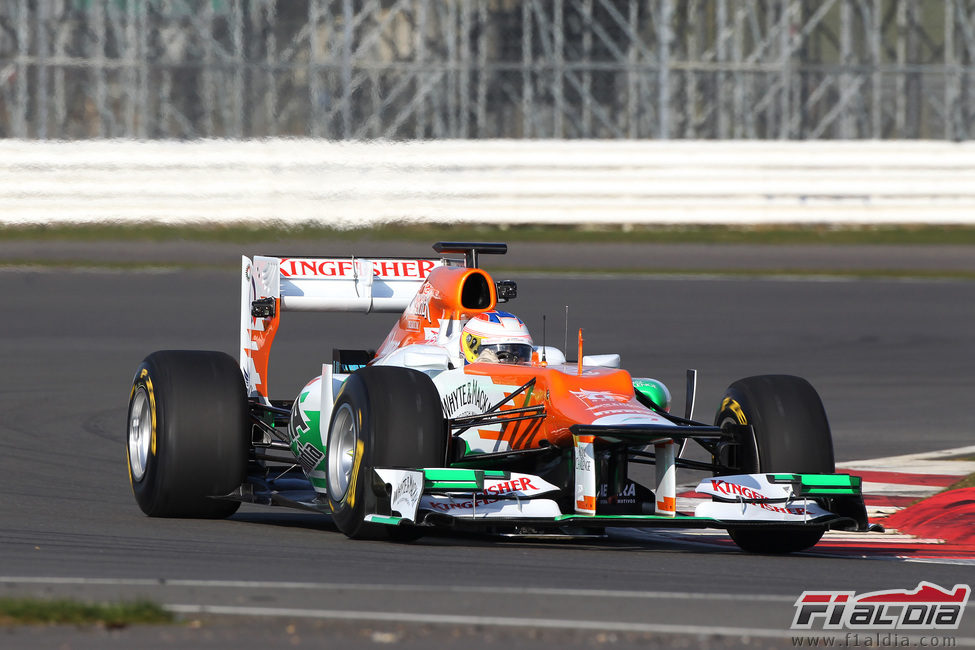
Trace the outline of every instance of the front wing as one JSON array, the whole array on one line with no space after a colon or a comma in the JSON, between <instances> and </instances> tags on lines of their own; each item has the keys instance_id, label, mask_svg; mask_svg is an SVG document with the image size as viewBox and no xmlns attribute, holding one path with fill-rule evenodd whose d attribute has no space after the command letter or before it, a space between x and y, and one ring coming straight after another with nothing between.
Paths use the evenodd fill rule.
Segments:
<instances>
[{"instance_id":1,"label":"front wing","mask_svg":"<svg viewBox=\"0 0 975 650\"><path fill-rule=\"evenodd\" d=\"M696 492L711 496L711 501L698 505L693 513L684 512L657 514L598 514L564 511L559 488L534 475L502 471L448 468L402 469L396 468L373 469L373 489L377 497L374 508L365 518L371 522L389 525L407 524L464 528L504 528L557 529L565 527L660 527L701 528L758 527L797 528L816 527L850 530L868 530L859 477L835 474L791 474L777 473L725 476L702 480Z\"/></svg>"}]
</instances>

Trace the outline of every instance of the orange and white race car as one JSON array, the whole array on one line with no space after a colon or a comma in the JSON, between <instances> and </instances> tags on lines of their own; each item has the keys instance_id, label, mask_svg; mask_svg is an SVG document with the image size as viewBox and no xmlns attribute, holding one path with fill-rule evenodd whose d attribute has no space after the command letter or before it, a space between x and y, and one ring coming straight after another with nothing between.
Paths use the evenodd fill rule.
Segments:
<instances>
[{"instance_id":1,"label":"orange and white race car","mask_svg":"<svg viewBox=\"0 0 975 650\"><path fill-rule=\"evenodd\" d=\"M584 356L580 337L577 359L568 362L565 351L535 343L521 319L498 306L517 297L515 282L494 280L478 263L481 255L505 253L502 243L439 242L431 258L329 258L243 257L241 273L241 344L239 361L216 351L160 351L149 355L137 369L129 403L127 444L130 479L138 505L150 516L227 517L244 502L295 507L328 514L348 537L416 538L438 527L529 534L605 531L608 527L714 527L726 529L742 549L760 552L793 552L815 545L827 529L868 530L859 477L835 474L830 431L820 397L805 379L782 375L749 377L730 384L718 408L714 425L692 421L696 374L689 370L684 418L670 413L670 392L659 380L633 377L619 367L619 355ZM267 383L270 350L283 313L291 310L393 312L400 315L377 350L337 350L293 400L271 400ZM680 467L710 472L694 491L711 497L685 512L678 507L676 470ZM681 454L688 442L702 446L711 460L689 460ZM654 464L653 479L638 480L633 467Z\"/></svg>"}]
</instances>

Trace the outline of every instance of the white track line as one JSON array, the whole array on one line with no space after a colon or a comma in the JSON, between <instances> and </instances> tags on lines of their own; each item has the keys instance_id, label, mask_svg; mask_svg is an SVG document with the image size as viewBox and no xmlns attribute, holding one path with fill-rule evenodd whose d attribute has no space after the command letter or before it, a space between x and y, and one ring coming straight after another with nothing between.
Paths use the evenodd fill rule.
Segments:
<instances>
[{"instance_id":1,"label":"white track line","mask_svg":"<svg viewBox=\"0 0 975 650\"><path fill-rule=\"evenodd\" d=\"M712 627L559 619L503 617L385 612L275 608L224 606L171 605L165 608L173 613L243 616L258 616L409 623L447 625L539 628L573 630L593 630L623 632L736 636L747 636L769 638L786 638L795 634L789 631L753 628Z\"/></svg>"},{"instance_id":2,"label":"white track line","mask_svg":"<svg viewBox=\"0 0 975 650\"><path fill-rule=\"evenodd\" d=\"M823 538L824 541L848 542L852 545L861 544L910 544L943 545L945 540L934 538L920 538L907 534L896 532L890 532L895 529L890 529L883 533L836 531L827 531ZM824 548L814 548L809 550L815 552Z\"/></svg>"},{"instance_id":3,"label":"white track line","mask_svg":"<svg viewBox=\"0 0 975 650\"><path fill-rule=\"evenodd\" d=\"M298 618L355 621L367 621L424 624L497 627L515 627L659 634L701 635L786 639L808 635L796 630L696 625L679 625L557 619L425 614L398 612L385 612L220 606L177 605L166 606L167 610L179 614L193 614ZM975 646L975 637L955 637L953 647L966 646ZM913 643L922 637L907 637Z\"/></svg>"},{"instance_id":4,"label":"white track line","mask_svg":"<svg viewBox=\"0 0 975 650\"><path fill-rule=\"evenodd\" d=\"M896 471L921 474L964 475L975 473L975 461L949 460L950 459L964 456L975 455L975 445L951 449L873 459L840 462L836 464L837 469L851 470Z\"/></svg>"},{"instance_id":5,"label":"white track line","mask_svg":"<svg viewBox=\"0 0 975 650\"><path fill-rule=\"evenodd\" d=\"M902 461L898 459L881 459L869 461L850 461L836 465L837 471L843 473L855 473L859 471L892 472L901 472L913 474L958 476L960 478L975 472L975 461L929 460L920 460Z\"/></svg>"},{"instance_id":6,"label":"white track line","mask_svg":"<svg viewBox=\"0 0 975 650\"><path fill-rule=\"evenodd\" d=\"M869 502L869 495L899 496L920 498L936 494L945 488L937 486L892 483L883 483L868 481L864 481L862 485L862 491L865 496L865 500Z\"/></svg>"},{"instance_id":7,"label":"white track line","mask_svg":"<svg viewBox=\"0 0 975 650\"><path fill-rule=\"evenodd\" d=\"M0 576L0 584L38 584L104 586L145 586L275 590L384 591L417 591L511 595L561 596L591 598L624 598L737 601L742 598L741 594L734 594L652 591L503 587L444 585L400 585L378 584L253 581L180 579L172 580L94 578L74 577L32 577ZM756 594L748 596L749 600L775 602L794 602L795 596Z\"/></svg>"}]
</instances>

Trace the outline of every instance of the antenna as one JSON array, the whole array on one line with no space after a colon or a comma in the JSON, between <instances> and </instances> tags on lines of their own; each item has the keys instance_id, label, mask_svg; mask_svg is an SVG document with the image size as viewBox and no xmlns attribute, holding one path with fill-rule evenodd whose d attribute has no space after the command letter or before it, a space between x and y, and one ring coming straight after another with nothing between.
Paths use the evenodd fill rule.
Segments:
<instances>
[{"instance_id":1,"label":"antenna","mask_svg":"<svg viewBox=\"0 0 975 650\"><path fill-rule=\"evenodd\" d=\"M543 324L542 331L542 349L541 362L544 366L547 364L546 357L546 315L543 314L542 317Z\"/></svg>"},{"instance_id":2,"label":"antenna","mask_svg":"<svg viewBox=\"0 0 975 650\"><path fill-rule=\"evenodd\" d=\"M567 345L568 319L569 306L567 304L565 307L565 323L564 340L563 351L567 354L568 349Z\"/></svg>"}]
</instances>

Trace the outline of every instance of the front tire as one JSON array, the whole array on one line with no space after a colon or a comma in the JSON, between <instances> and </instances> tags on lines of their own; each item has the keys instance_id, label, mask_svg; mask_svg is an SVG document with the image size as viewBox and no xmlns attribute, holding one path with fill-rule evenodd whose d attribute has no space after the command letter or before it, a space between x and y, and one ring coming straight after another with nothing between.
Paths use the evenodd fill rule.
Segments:
<instances>
[{"instance_id":1,"label":"front tire","mask_svg":"<svg viewBox=\"0 0 975 650\"><path fill-rule=\"evenodd\" d=\"M159 351L148 356L137 369L129 399L127 437L127 456L130 480L136 501L146 515L157 517L225 518L239 509L240 502L216 500L210 497L225 495L240 486L245 477L249 446L247 399L242 377L235 360L223 353L204 351Z\"/></svg>"},{"instance_id":2,"label":"front tire","mask_svg":"<svg viewBox=\"0 0 975 650\"><path fill-rule=\"evenodd\" d=\"M336 527L350 538L387 537L406 540L420 536L423 528L402 525L393 527L365 522L364 518L375 507L377 500L371 481L373 467L421 468L442 466L445 462L447 434L438 391L429 376L415 370L397 367L369 366L354 372L344 383L334 406L330 423L326 458L329 504Z\"/></svg>"},{"instance_id":3,"label":"front tire","mask_svg":"<svg viewBox=\"0 0 975 650\"><path fill-rule=\"evenodd\" d=\"M748 474L774 472L830 474L835 471L831 432L822 402L817 392L804 378L786 375L761 375L739 380L731 384L725 393L715 418L716 427L731 424L750 425L755 435L752 440L743 440L723 461L738 473ZM737 545L745 551L760 553L787 553L800 551L814 546L824 534L826 528L770 528L731 527L727 531Z\"/></svg>"}]
</instances>

